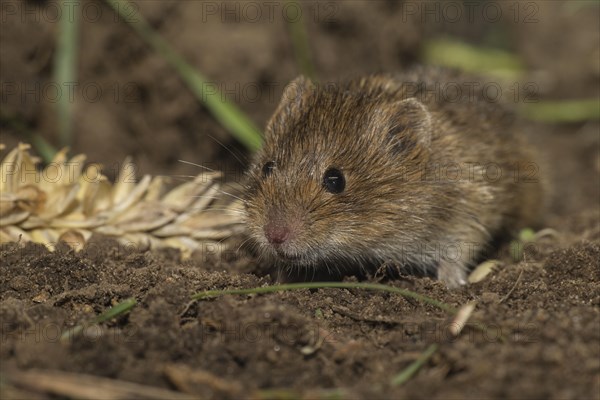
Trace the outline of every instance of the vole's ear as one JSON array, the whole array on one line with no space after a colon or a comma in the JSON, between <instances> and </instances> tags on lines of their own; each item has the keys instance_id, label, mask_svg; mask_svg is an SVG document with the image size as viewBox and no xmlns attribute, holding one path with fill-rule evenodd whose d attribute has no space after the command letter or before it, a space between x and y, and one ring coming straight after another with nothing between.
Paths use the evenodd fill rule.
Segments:
<instances>
[{"instance_id":1,"label":"vole's ear","mask_svg":"<svg viewBox=\"0 0 600 400\"><path fill-rule=\"evenodd\" d=\"M413 151L417 146L422 150L427 150L431 144L432 126L431 114L423 104L414 98L410 98L405 100L399 101L386 106L387 112L387 123L388 129L386 133L390 141L394 147L394 152L401 153L405 153Z\"/></svg>"},{"instance_id":2,"label":"vole's ear","mask_svg":"<svg viewBox=\"0 0 600 400\"><path fill-rule=\"evenodd\" d=\"M294 104L299 103L303 97L314 89L314 84L310 80L310 79L302 75L300 75L289 83L284 90L281 101L281 103Z\"/></svg>"},{"instance_id":3,"label":"vole's ear","mask_svg":"<svg viewBox=\"0 0 600 400\"><path fill-rule=\"evenodd\" d=\"M315 89L314 84L307 78L301 75L290 82L285 88L281 99L277 107L267 125L266 133L270 132L275 124L283 124L283 121L299 107L303 99Z\"/></svg>"},{"instance_id":4,"label":"vole's ear","mask_svg":"<svg viewBox=\"0 0 600 400\"><path fill-rule=\"evenodd\" d=\"M314 90L314 84L305 76L301 75L290 82L285 88L279 104L274 114L278 114L282 111L289 111L295 107L299 106L303 97L304 97Z\"/></svg>"}]
</instances>

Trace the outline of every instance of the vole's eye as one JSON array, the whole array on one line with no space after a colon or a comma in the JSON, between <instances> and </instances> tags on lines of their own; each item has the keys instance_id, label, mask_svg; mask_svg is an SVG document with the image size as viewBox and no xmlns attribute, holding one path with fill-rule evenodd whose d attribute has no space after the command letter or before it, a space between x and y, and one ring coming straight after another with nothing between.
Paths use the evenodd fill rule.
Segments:
<instances>
[{"instance_id":1,"label":"vole's eye","mask_svg":"<svg viewBox=\"0 0 600 400\"><path fill-rule=\"evenodd\" d=\"M323 179L323 187L329 192L334 194L338 194L344 191L345 187L345 179L343 173L339 169L335 168L328 168L324 174Z\"/></svg>"},{"instance_id":2,"label":"vole's eye","mask_svg":"<svg viewBox=\"0 0 600 400\"><path fill-rule=\"evenodd\" d=\"M276 165L274 161L270 161L266 163L265 163L262 169L262 174L265 178L271 175L274 170L276 167Z\"/></svg>"}]
</instances>

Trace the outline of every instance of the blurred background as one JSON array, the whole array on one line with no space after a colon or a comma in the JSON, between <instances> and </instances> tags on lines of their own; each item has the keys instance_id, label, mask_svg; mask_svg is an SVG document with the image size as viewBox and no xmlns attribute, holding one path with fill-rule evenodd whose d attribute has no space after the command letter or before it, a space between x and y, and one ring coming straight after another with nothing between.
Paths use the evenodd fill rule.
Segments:
<instances>
[{"instance_id":1,"label":"blurred background","mask_svg":"<svg viewBox=\"0 0 600 400\"><path fill-rule=\"evenodd\" d=\"M126 155L132 155L139 174L169 175L198 173L196 169L177 160L187 160L241 176L256 142L240 140L227 123L229 113L220 114L214 100L224 101L240 109L243 123L250 122L250 131L261 130L277 104L286 83L303 72L321 83L369 73L399 71L415 63L453 66L488 77L490 83L502 80L503 96L523 117L532 137L547 155L561 200L553 206L558 214L566 214L598 202L599 149L600 36L599 1L302 1L185 1L147 0L130 3L115 0L37 1L1 0L0 5L2 23L0 29L1 141L10 149L20 141L29 142L48 159L53 151L68 144L73 154L86 153L90 162L101 162L112 179Z\"/></svg>"}]
</instances>

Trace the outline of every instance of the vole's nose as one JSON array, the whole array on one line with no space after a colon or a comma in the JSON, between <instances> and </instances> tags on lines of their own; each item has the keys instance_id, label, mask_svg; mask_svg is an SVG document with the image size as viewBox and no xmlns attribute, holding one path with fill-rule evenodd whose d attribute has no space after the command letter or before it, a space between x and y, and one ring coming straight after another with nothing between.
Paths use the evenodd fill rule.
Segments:
<instances>
[{"instance_id":1,"label":"vole's nose","mask_svg":"<svg viewBox=\"0 0 600 400\"><path fill-rule=\"evenodd\" d=\"M272 244L281 244L286 242L290 238L291 234L290 228L286 224L277 222L268 222L264 227L264 231L266 239Z\"/></svg>"}]
</instances>

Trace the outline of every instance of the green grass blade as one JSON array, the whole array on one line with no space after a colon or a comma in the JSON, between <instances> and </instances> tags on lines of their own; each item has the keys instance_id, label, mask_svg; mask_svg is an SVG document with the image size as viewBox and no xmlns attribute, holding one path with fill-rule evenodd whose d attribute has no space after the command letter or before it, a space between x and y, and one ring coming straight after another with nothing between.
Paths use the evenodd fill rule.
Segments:
<instances>
[{"instance_id":1,"label":"green grass blade","mask_svg":"<svg viewBox=\"0 0 600 400\"><path fill-rule=\"evenodd\" d=\"M83 332L84 328L104 322L121 315L131 310L137 303L137 302L134 298L130 298L123 301L115 306L110 308L95 318L91 321L85 324L76 325L76 326L66 331L62 334L60 339L64 341L70 339L79 334Z\"/></svg>"},{"instance_id":2,"label":"green grass blade","mask_svg":"<svg viewBox=\"0 0 600 400\"><path fill-rule=\"evenodd\" d=\"M431 344L419 357L419 358L412 363L406 368L394 377L391 382L392 385L395 386L401 385L408 381L425 363L436 352L438 348L438 344Z\"/></svg>"},{"instance_id":3,"label":"green grass blade","mask_svg":"<svg viewBox=\"0 0 600 400\"><path fill-rule=\"evenodd\" d=\"M212 290L196 293L191 299L198 300L225 295L233 295L256 294L269 293L288 290L310 289L321 288L333 288L360 289L382 291L398 294L404 297L414 299L432 305L452 314L456 313L457 309L447 304L420 294L408 290L382 284L366 283L336 282L309 282L307 283L297 283L276 285L245 289L216 290Z\"/></svg>"},{"instance_id":4,"label":"green grass blade","mask_svg":"<svg viewBox=\"0 0 600 400\"><path fill-rule=\"evenodd\" d=\"M71 146L72 142L73 104L73 100L69 94L69 88L76 83L77 75L76 69L77 63L78 23L77 13L73 11L72 2L68 1L61 1L61 15L59 23L59 30L57 42L57 48L54 61L54 79L62 93L59 97L57 103L57 117L59 133L60 146Z\"/></svg>"},{"instance_id":5,"label":"green grass blade","mask_svg":"<svg viewBox=\"0 0 600 400\"><path fill-rule=\"evenodd\" d=\"M98 316L93 320L93 323L101 323L109 320L127 312L133 308L137 303L136 299L130 298L125 300L113 307L107 310Z\"/></svg>"},{"instance_id":6,"label":"green grass blade","mask_svg":"<svg viewBox=\"0 0 600 400\"><path fill-rule=\"evenodd\" d=\"M36 151L46 163L51 163L55 156L57 152L55 148L45 139L41 136L37 134L33 135L33 133L28 141L36 150Z\"/></svg>"},{"instance_id":7,"label":"green grass blade","mask_svg":"<svg viewBox=\"0 0 600 400\"><path fill-rule=\"evenodd\" d=\"M297 65L302 74L314 81L316 78L315 69L312 61L309 43L302 12L302 6L296 1L288 0L288 9L297 9L299 13L297 18L292 19L291 15L287 21L287 24L290 34L295 55Z\"/></svg>"},{"instance_id":8,"label":"green grass blade","mask_svg":"<svg viewBox=\"0 0 600 400\"><path fill-rule=\"evenodd\" d=\"M423 57L425 62L450 67L457 68L465 71L496 76L501 78L512 79L517 79L524 71L524 67L522 62L519 57L513 54L499 49L473 46L455 39L447 38L440 38L427 41L423 48Z\"/></svg>"},{"instance_id":9,"label":"green grass blade","mask_svg":"<svg viewBox=\"0 0 600 400\"><path fill-rule=\"evenodd\" d=\"M568 100L550 101L542 101L535 103L524 103L520 110L521 115L526 118L542 122L560 123L577 122L589 120L596 120L600 119L600 99L597 98L593 99Z\"/></svg>"},{"instance_id":10,"label":"green grass blade","mask_svg":"<svg viewBox=\"0 0 600 400\"><path fill-rule=\"evenodd\" d=\"M307 399L306 395L304 395L302 391L297 389L265 389L254 392L248 397L257 400L298 400ZM349 398L348 393L343 389L335 389L318 389L310 392L310 400L343 400Z\"/></svg>"},{"instance_id":11,"label":"green grass blade","mask_svg":"<svg viewBox=\"0 0 600 400\"><path fill-rule=\"evenodd\" d=\"M220 93L206 90L208 88L206 79L179 54L158 34L154 31L148 23L127 0L106 0L119 16L137 31L141 38L145 41L169 63L178 73L182 79L199 100L203 102L220 124L232 134L251 151L259 149L262 144L262 136L260 131L246 115L234 105L223 101Z\"/></svg>"}]
</instances>

